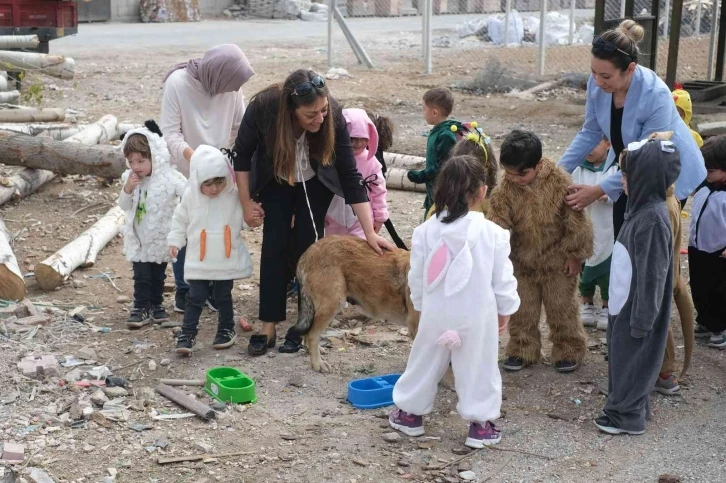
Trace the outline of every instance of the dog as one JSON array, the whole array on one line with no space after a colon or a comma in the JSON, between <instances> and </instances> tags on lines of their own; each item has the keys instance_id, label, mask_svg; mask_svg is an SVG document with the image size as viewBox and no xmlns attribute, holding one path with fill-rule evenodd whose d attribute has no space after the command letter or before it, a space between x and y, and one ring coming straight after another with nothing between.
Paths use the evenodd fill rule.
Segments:
<instances>
[{"instance_id":1,"label":"dog","mask_svg":"<svg viewBox=\"0 0 726 483\"><path fill-rule=\"evenodd\" d=\"M407 250L397 249L377 256L365 240L351 236L332 236L324 238L311 246L301 257L297 266L297 279L300 285L300 303L297 323L290 330L303 337L309 352L312 369L319 372L330 372L330 367L320 356L319 337L348 302L358 306L370 317L389 321L407 327L409 336L413 340L417 332L420 313L413 308L408 283L408 273L410 265L410 254Z\"/></svg>"}]
</instances>

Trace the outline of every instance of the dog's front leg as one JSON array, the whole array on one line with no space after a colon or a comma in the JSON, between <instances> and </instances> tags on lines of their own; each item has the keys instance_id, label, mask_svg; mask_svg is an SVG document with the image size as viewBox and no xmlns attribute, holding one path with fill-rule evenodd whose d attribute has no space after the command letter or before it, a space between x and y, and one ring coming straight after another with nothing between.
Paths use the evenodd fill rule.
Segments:
<instances>
[{"instance_id":1,"label":"dog's front leg","mask_svg":"<svg viewBox=\"0 0 726 483\"><path fill-rule=\"evenodd\" d=\"M305 343L308 349L311 365L313 370L319 372L326 373L330 373L330 366L326 361L322 360L319 343L319 334L308 333L305 337Z\"/></svg>"}]
</instances>

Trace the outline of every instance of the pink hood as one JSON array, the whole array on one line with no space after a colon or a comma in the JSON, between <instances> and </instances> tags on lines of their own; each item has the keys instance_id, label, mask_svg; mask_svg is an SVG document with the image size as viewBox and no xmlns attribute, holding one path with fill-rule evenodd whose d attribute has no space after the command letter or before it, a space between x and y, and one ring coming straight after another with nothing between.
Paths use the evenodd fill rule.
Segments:
<instances>
[{"instance_id":1,"label":"pink hood","mask_svg":"<svg viewBox=\"0 0 726 483\"><path fill-rule=\"evenodd\" d=\"M349 134L351 138L359 138L368 139L368 149L367 160L373 159L378 149L378 135L375 126L363 109L355 108L349 109L343 109L343 114L346 120Z\"/></svg>"}]
</instances>

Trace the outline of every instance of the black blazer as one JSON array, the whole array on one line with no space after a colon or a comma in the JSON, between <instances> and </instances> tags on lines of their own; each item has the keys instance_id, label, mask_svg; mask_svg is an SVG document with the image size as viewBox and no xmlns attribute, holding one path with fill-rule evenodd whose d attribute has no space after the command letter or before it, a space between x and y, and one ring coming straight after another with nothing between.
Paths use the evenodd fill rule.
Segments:
<instances>
[{"instance_id":1,"label":"black blazer","mask_svg":"<svg viewBox=\"0 0 726 483\"><path fill-rule=\"evenodd\" d=\"M256 96L248 106L241 122L232 156L235 171L251 172L250 183L251 196L256 196L274 177L273 151L276 132L276 124L280 100L278 92L273 91ZM361 175L358 171L345 121L340 106L333 98L329 98L330 103L328 116L332 116L335 123L335 145L333 162L327 166L321 166L313 151L315 134L308 133L308 141L311 146L310 158L311 166L322 183L335 194L344 198L347 204L363 203L369 201Z\"/></svg>"}]
</instances>

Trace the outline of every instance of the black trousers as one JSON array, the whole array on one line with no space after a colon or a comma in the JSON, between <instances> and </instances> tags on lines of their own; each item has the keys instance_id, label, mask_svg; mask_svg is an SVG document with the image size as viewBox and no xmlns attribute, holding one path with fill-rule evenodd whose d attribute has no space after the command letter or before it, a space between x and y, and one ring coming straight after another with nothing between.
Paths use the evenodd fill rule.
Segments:
<instances>
[{"instance_id":1,"label":"black trousers","mask_svg":"<svg viewBox=\"0 0 726 483\"><path fill-rule=\"evenodd\" d=\"M613 206L613 215L614 237L616 241L620 231L624 222L626 209L627 209L627 202L628 198L626 194L623 192Z\"/></svg>"},{"instance_id":2,"label":"black trousers","mask_svg":"<svg viewBox=\"0 0 726 483\"><path fill-rule=\"evenodd\" d=\"M689 247L688 252L690 283L693 301L697 312L697 322L712 332L720 332L726 330L726 259L721 256L723 249L714 253L710 253L698 250L694 247Z\"/></svg>"},{"instance_id":3,"label":"black trousers","mask_svg":"<svg viewBox=\"0 0 726 483\"><path fill-rule=\"evenodd\" d=\"M305 182L310 206L309 209L302 183L297 183L293 186L273 180L260 192L259 199L265 212L260 272L260 296L259 319L264 322L281 322L286 320L287 284L291 264L296 264L301 255L315 242L315 227L319 238L324 237L324 222L326 214L334 194L315 177ZM295 215L295 229L291 229L292 216ZM309 214L312 210L315 225Z\"/></svg>"},{"instance_id":4,"label":"black trousers","mask_svg":"<svg viewBox=\"0 0 726 483\"><path fill-rule=\"evenodd\" d=\"M217 280L212 283L208 280L188 280L189 290L186 296L186 302L182 328L182 333L197 336L199 320L201 314L212 291L217 302L218 314L218 330L223 329L234 329L234 316L232 298L231 294L234 282L233 280Z\"/></svg>"},{"instance_id":5,"label":"black trousers","mask_svg":"<svg viewBox=\"0 0 726 483\"><path fill-rule=\"evenodd\" d=\"M166 279L166 273L167 263L133 262L134 296L134 307L141 309L150 309L156 306L161 306L163 303L164 280Z\"/></svg>"}]
</instances>

